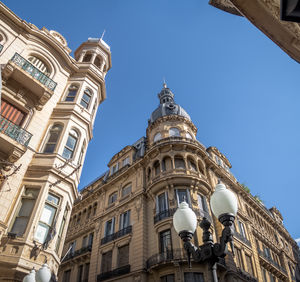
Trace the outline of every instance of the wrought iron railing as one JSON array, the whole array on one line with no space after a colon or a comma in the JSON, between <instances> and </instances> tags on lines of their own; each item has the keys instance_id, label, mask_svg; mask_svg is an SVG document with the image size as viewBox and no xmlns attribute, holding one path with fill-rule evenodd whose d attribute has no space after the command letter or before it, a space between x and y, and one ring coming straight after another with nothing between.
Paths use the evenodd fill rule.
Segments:
<instances>
[{"instance_id":1,"label":"wrought iron railing","mask_svg":"<svg viewBox=\"0 0 300 282\"><path fill-rule=\"evenodd\" d=\"M237 272L247 281L254 282L258 282L258 280L249 273L239 268L237 268Z\"/></svg>"},{"instance_id":2,"label":"wrought iron railing","mask_svg":"<svg viewBox=\"0 0 300 282\"><path fill-rule=\"evenodd\" d=\"M92 248L92 245L87 245L89 246L83 247L80 249L73 252L69 252L65 258L64 258L63 262L64 262L71 259L79 256L85 253L90 252L91 252Z\"/></svg>"},{"instance_id":3,"label":"wrought iron railing","mask_svg":"<svg viewBox=\"0 0 300 282\"><path fill-rule=\"evenodd\" d=\"M155 224L160 221L166 218L172 217L176 211L178 209L176 208L172 208L174 209L169 209L162 211L158 213L154 216L154 224ZM211 220L211 217L209 213L205 211L201 210L197 208L192 208L192 209L195 213L197 217L201 217L201 218L205 217L210 220Z\"/></svg>"},{"instance_id":4,"label":"wrought iron railing","mask_svg":"<svg viewBox=\"0 0 300 282\"><path fill-rule=\"evenodd\" d=\"M1 53L3 49L3 45L1 43L0 45L0 53Z\"/></svg>"},{"instance_id":5,"label":"wrought iron railing","mask_svg":"<svg viewBox=\"0 0 300 282\"><path fill-rule=\"evenodd\" d=\"M26 146L27 147L32 136L32 134L23 129L19 126L10 121L2 116L0 116L0 132L1 132L13 139L22 145Z\"/></svg>"},{"instance_id":6,"label":"wrought iron railing","mask_svg":"<svg viewBox=\"0 0 300 282\"><path fill-rule=\"evenodd\" d=\"M182 137L177 136L173 136L171 137L163 138L155 142L154 142L152 146L154 146L165 143L170 142L184 142L196 145L199 145L201 147L205 150L206 150L206 148L202 143L195 139L193 139Z\"/></svg>"},{"instance_id":7,"label":"wrought iron railing","mask_svg":"<svg viewBox=\"0 0 300 282\"><path fill-rule=\"evenodd\" d=\"M151 256L146 262L146 268L148 269L156 265L159 265L163 263L166 263L174 261L183 261L187 260L184 249L174 249L162 253L158 253Z\"/></svg>"},{"instance_id":8,"label":"wrought iron railing","mask_svg":"<svg viewBox=\"0 0 300 282\"><path fill-rule=\"evenodd\" d=\"M107 279L114 277L120 276L126 274L130 272L130 265L126 265L119 268L115 269L111 271L106 272L98 274L97 277L97 282L106 280Z\"/></svg>"},{"instance_id":9,"label":"wrought iron railing","mask_svg":"<svg viewBox=\"0 0 300 282\"><path fill-rule=\"evenodd\" d=\"M13 62L24 70L28 73L34 78L40 82L52 91L54 91L56 87L57 83L55 82L51 79L32 64L20 55L17 53L15 53L11 60Z\"/></svg>"},{"instance_id":10,"label":"wrought iron railing","mask_svg":"<svg viewBox=\"0 0 300 282\"><path fill-rule=\"evenodd\" d=\"M116 239L121 237L132 232L132 225L131 225L127 227L122 229L115 233L108 235L101 239L101 245L104 244L105 244Z\"/></svg>"},{"instance_id":11,"label":"wrought iron railing","mask_svg":"<svg viewBox=\"0 0 300 282\"><path fill-rule=\"evenodd\" d=\"M246 244L250 247L251 247L251 242L245 237L241 234L236 231L234 232L234 236Z\"/></svg>"},{"instance_id":12,"label":"wrought iron railing","mask_svg":"<svg viewBox=\"0 0 300 282\"><path fill-rule=\"evenodd\" d=\"M259 255L269 262L271 264L276 267L276 268L280 270L286 274L287 274L286 270L276 262L273 260L271 256L266 254L266 253L261 250L258 250Z\"/></svg>"}]
</instances>

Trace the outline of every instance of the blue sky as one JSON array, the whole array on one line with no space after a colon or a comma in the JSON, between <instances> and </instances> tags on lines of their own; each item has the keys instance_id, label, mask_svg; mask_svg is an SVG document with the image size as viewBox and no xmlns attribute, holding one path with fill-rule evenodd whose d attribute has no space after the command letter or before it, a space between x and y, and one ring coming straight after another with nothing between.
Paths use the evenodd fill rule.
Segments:
<instances>
[{"instance_id":1,"label":"blue sky","mask_svg":"<svg viewBox=\"0 0 300 282\"><path fill-rule=\"evenodd\" d=\"M79 45L89 37L100 37L105 28L104 40L111 46L112 58L112 68L106 77L107 99L99 108L94 131L94 137L89 146L80 184L82 188L106 170L110 158L124 147L133 143L145 134L148 119L151 113L158 105L157 93L161 90L163 77L175 95L175 101L189 113L198 130L197 139L207 146L215 146L228 157L233 167L232 171L240 183L245 183L251 190L252 194L258 194L268 208L275 206L280 210L284 218L284 224L294 238L300 238L300 227L297 209L300 197L299 180L300 136L299 124L300 116L299 106L300 102L299 79L299 65L289 57L276 45L244 18L227 14L208 5L207 1L192 0L188 1L170 0L144 0L52 1L42 5L40 1L31 1L3 0L5 4L21 18L38 26L58 31L67 39L69 47L74 51Z\"/></svg>"}]
</instances>

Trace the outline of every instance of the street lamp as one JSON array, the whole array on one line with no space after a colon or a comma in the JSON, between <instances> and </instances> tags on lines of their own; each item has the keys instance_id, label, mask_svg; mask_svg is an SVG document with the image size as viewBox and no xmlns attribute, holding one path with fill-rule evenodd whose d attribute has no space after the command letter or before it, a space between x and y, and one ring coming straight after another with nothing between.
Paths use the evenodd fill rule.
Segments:
<instances>
[{"instance_id":1,"label":"street lamp","mask_svg":"<svg viewBox=\"0 0 300 282\"><path fill-rule=\"evenodd\" d=\"M237 211L237 199L233 192L227 189L224 184L220 183L216 185L215 191L211 197L210 203L213 214L215 215L224 226L220 239L220 243L213 243L212 233L209 231L211 223L208 219L204 217L199 226L203 229L203 245L199 246L199 248L195 247L191 242L192 238L197 226L197 218L194 212L189 207L185 201L180 204L173 217L173 224L176 231L184 242L184 248L187 253L189 267L191 268L191 254L194 262L209 262L212 266L213 281L218 282L216 270L216 264L219 260L219 258L225 257L227 252L227 243L229 242L233 252L233 225Z\"/></svg>"},{"instance_id":2,"label":"street lamp","mask_svg":"<svg viewBox=\"0 0 300 282\"><path fill-rule=\"evenodd\" d=\"M51 278L51 272L47 264L45 263L36 273L34 269L32 269L30 273L24 277L23 282L49 282Z\"/></svg>"}]
</instances>

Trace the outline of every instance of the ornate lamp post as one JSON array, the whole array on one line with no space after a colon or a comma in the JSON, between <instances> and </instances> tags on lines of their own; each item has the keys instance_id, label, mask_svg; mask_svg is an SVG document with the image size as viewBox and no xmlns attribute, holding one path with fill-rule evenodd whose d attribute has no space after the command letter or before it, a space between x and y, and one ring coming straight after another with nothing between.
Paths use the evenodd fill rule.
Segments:
<instances>
[{"instance_id":1,"label":"ornate lamp post","mask_svg":"<svg viewBox=\"0 0 300 282\"><path fill-rule=\"evenodd\" d=\"M233 252L233 225L237 211L237 199L233 192L227 189L224 184L219 183L216 187L215 191L211 197L210 203L213 213L224 226L220 239L220 243L213 243L212 235L210 231L211 222L204 217L199 226L203 229L203 245L198 248L191 243L192 238L197 226L197 218L194 212L191 210L185 201L180 204L173 217L173 224L176 231L184 242L184 248L187 253L189 266L191 269L191 255L195 262L207 262L211 264L212 268L213 281L218 282L216 270L216 264L219 260L219 258L225 257L227 252L227 243L229 242Z\"/></svg>"},{"instance_id":2,"label":"ornate lamp post","mask_svg":"<svg viewBox=\"0 0 300 282\"><path fill-rule=\"evenodd\" d=\"M24 277L23 282L49 282L51 278L51 272L47 264L44 264L36 273L34 269L29 273L29 274Z\"/></svg>"}]
</instances>

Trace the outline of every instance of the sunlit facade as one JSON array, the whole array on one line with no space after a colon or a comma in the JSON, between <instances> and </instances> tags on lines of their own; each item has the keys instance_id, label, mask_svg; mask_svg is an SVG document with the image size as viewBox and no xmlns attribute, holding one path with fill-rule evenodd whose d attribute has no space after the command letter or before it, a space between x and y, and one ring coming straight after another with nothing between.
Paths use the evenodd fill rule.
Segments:
<instances>
[{"instance_id":1,"label":"sunlit facade","mask_svg":"<svg viewBox=\"0 0 300 282\"><path fill-rule=\"evenodd\" d=\"M93 134L93 126L98 106L106 98L105 83L105 76L111 65L110 47L101 39L91 39L81 44L75 52L75 59L70 54L71 52L64 37L58 32L44 28L38 29L34 24L28 23L18 17L0 2L0 50L0 61L2 72L1 108L0 127L0 281L21 281L32 268L39 269L46 261L54 277L57 273L65 237L73 203L78 196L77 188L88 144Z\"/></svg>"},{"instance_id":2,"label":"sunlit facade","mask_svg":"<svg viewBox=\"0 0 300 282\"><path fill-rule=\"evenodd\" d=\"M196 139L197 129L187 112L175 102L173 93L165 84L159 95L159 106L151 114L146 131L146 135L130 146L124 147L121 151L114 155L108 164L109 170L81 191L81 197L74 204L63 253L63 258L59 272L59 282L84 281L94 282L103 281L147 281L151 282L194 281L212 281L210 266L206 264L193 263L192 269L188 268L186 256L180 238L173 228L172 217L179 203L185 199L196 214L199 220L205 217L212 221L212 229L215 241L221 236L222 226L211 212L209 200L219 179L237 196L239 208L234 233L235 257L230 253L218 263L218 271L219 281L254 281L267 282L294 281L294 273L296 265L297 245L283 225L281 213L275 208L267 209L259 200L251 195L245 186L241 185L230 171L231 165L227 158L215 147L207 148ZM202 245L202 229L198 227L193 240L195 245Z\"/></svg>"}]
</instances>

